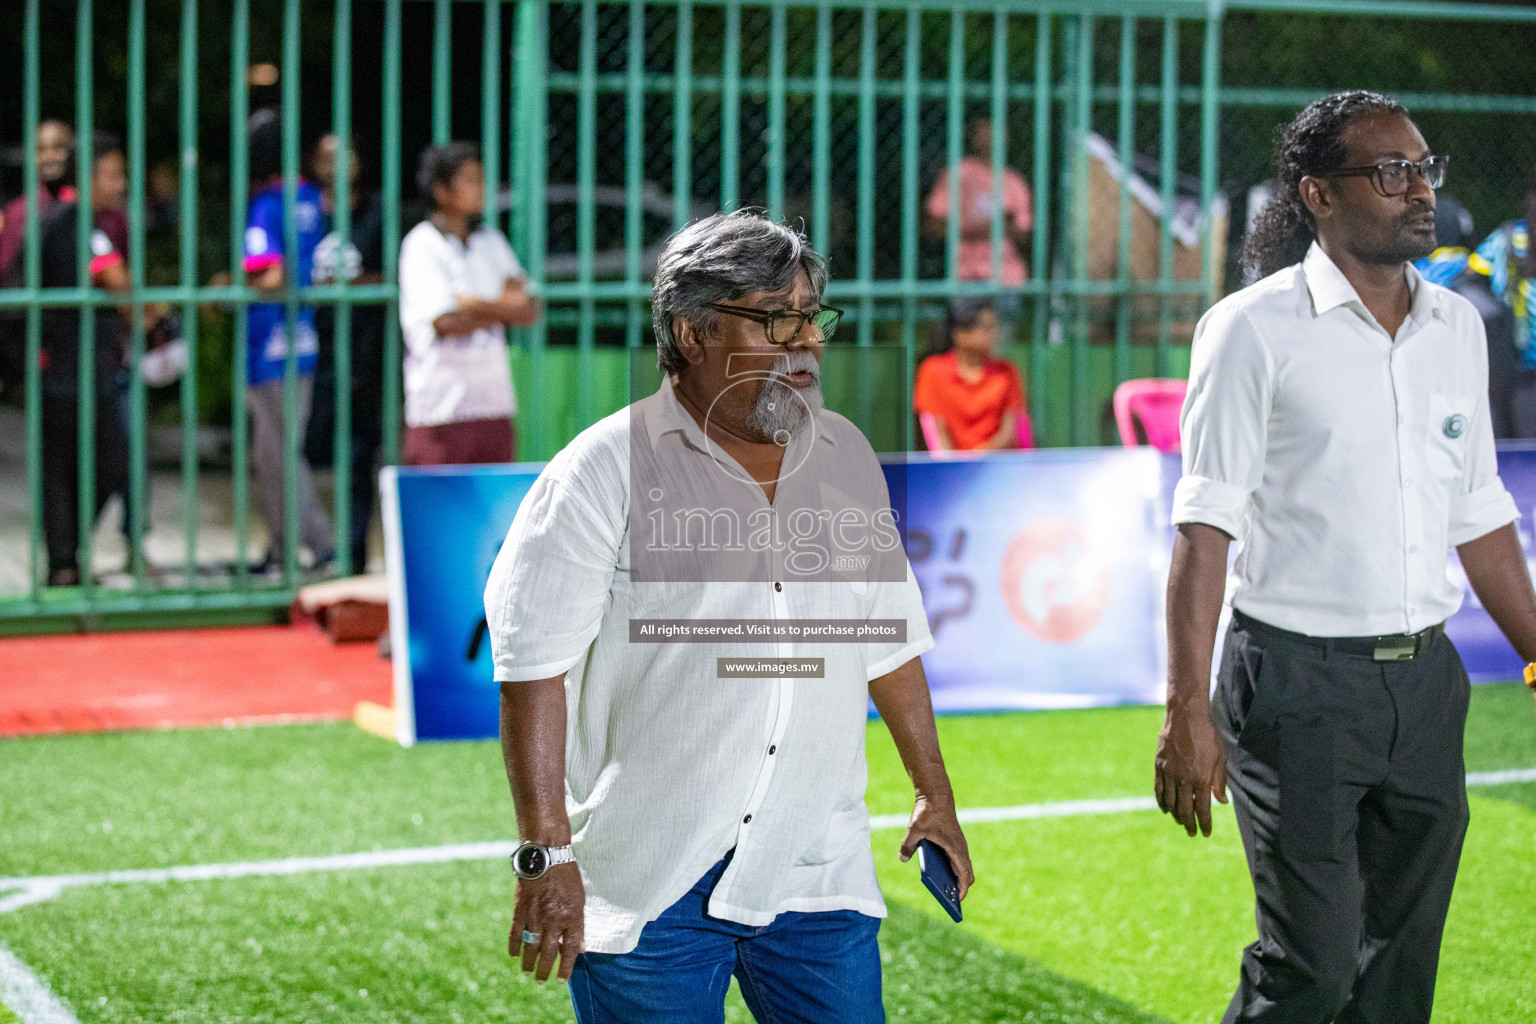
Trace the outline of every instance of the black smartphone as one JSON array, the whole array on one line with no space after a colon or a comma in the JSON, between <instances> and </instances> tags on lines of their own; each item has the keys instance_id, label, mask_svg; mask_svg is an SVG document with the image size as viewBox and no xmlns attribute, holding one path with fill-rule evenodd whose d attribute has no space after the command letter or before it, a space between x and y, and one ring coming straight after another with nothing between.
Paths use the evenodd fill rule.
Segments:
<instances>
[{"instance_id":1,"label":"black smartphone","mask_svg":"<svg viewBox=\"0 0 1536 1024\"><path fill-rule=\"evenodd\" d=\"M962 911L959 896L958 878L946 853L930 840L924 839L919 841L916 847L922 882L956 923L962 921Z\"/></svg>"}]
</instances>

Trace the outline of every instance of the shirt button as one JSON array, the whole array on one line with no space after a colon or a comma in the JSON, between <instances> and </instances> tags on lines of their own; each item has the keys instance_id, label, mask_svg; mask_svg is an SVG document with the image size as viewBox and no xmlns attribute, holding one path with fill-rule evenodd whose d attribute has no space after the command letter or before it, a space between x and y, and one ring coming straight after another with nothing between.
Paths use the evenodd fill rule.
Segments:
<instances>
[{"instance_id":1,"label":"shirt button","mask_svg":"<svg viewBox=\"0 0 1536 1024\"><path fill-rule=\"evenodd\" d=\"M770 745L768 750L768 754L771 755L775 754L776 750L776 745Z\"/></svg>"},{"instance_id":2,"label":"shirt button","mask_svg":"<svg viewBox=\"0 0 1536 1024\"><path fill-rule=\"evenodd\" d=\"M1415 545L1410 545L1408 549L1410 553L1415 553L1418 551L1418 547L1415 543Z\"/></svg>"},{"instance_id":3,"label":"shirt button","mask_svg":"<svg viewBox=\"0 0 1536 1024\"><path fill-rule=\"evenodd\" d=\"M780 592L782 591L782 583L778 582L774 582L774 587L775 591Z\"/></svg>"},{"instance_id":4,"label":"shirt button","mask_svg":"<svg viewBox=\"0 0 1536 1024\"><path fill-rule=\"evenodd\" d=\"M752 815L749 813L744 816L743 820L743 824L750 823L752 819Z\"/></svg>"}]
</instances>

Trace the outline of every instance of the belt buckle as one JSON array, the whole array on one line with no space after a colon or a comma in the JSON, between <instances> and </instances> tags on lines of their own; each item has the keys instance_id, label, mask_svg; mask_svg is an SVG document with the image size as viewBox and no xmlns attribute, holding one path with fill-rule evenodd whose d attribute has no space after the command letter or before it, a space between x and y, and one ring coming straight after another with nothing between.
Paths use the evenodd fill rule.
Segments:
<instances>
[{"instance_id":1,"label":"belt buckle","mask_svg":"<svg viewBox=\"0 0 1536 1024\"><path fill-rule=\"evenodd\" d=\"M1387 662L1411 660L1417 652L1418 635L1399 635L1377 639L1373 652L1373 660L1377 662Z\"/></svg>"}]
</instances>

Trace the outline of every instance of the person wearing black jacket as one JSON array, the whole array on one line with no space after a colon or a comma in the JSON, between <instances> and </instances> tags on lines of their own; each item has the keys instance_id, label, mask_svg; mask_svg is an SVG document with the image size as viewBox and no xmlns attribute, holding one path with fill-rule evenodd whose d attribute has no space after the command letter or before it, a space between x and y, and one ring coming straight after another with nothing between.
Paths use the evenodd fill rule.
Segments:
<instances>
[{"instance_id":1,"label":"person wearing black jacket","mask_svg":"<svg viewBox=\"0 0 1536 1024\"><path fill-rule=\"evenodd\" d=\"M78 585L82 570L78 559L81 519L79 511L81 364L79 307L53 307L42 313L42 364L43 514L50 586ZM123 361L126 320L122 310L107 305L95 308L90 388L94 398L94 491L92 523L111 495L125 487L128 473L128 443L117 408L117 377ZM125 160L119 142L100 133L93 139L91 202L93 217L88 268L90 286L125 293L131 281L120 246L103 227L103 214L120 208L126 192ZM56 203L44 220L40 230L41 282L44 289L79 286L78 201Z\"/></svg>"},{"instance_id":2,"label":"person wearing black jacket","mask_svg":"<svg viewBox=\"0 0 1536 1024\"><path fill-rule=\"evenodd\" d=\"M367 542L376 496L377 463L382 440L383 358L386 307L380 303L353 304L350 316L351 383L350 570L359 574L367 566ZM347 280L356 286L383 282L383 205L381 193L356 188L360 164L354 151L349 162L351 221L350 244L344 247L335 226L335 173L338 136L329 133L316 142L311 159L311 173L322 190L325 234L315 253L314 283L327 284ZM336 334L337 306L327 303L316 307L316 328L319 344L314 396L305 437L305 453L312 466L332 465L334 459Z\"/></svg>"}]
</instances>

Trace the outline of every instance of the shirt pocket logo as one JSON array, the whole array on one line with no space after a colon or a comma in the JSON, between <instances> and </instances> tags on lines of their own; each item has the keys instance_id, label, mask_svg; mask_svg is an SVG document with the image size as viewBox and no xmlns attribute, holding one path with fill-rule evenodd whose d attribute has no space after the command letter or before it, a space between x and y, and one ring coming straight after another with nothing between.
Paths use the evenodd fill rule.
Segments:
<instances>
[{"instance_id":1,"label":"shirt pocket logo","mask_svg":"<svg viewBox=\"0 0 1536 1024\"><path fill-rule=\"evenodd\" d=\"M1429 397L1426 437L1426 456L1429 467L1437 478L1448 480L1457 479L1462 475L1465 465L1470 425L1469 416L1459 411L1471 403L1460 395L1434 391Z\"/></svg>"}]
</instances>

